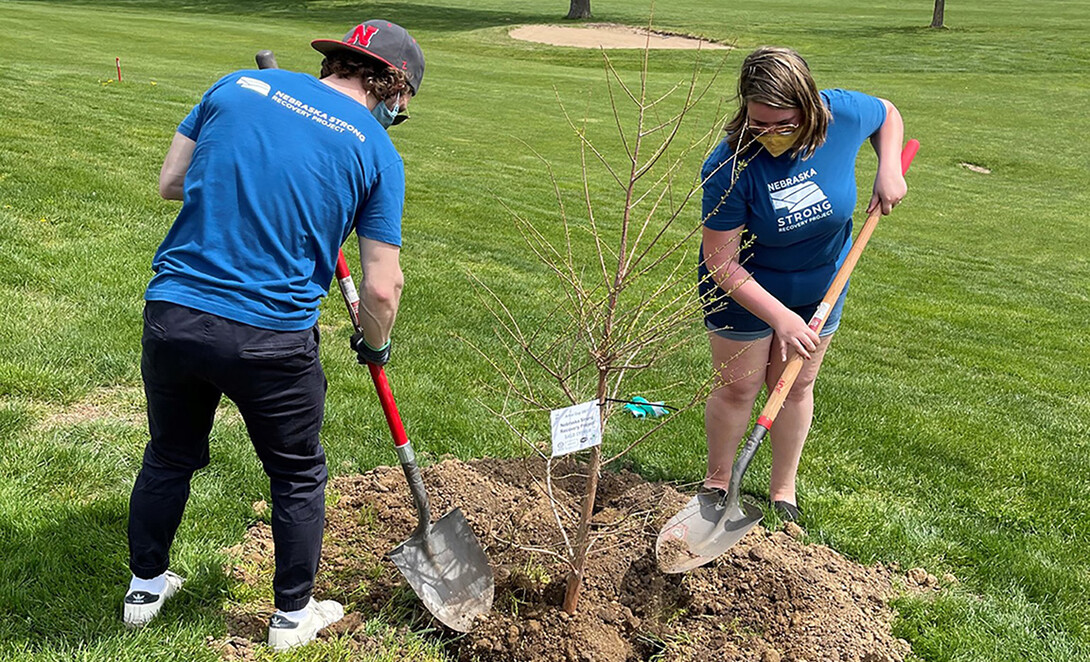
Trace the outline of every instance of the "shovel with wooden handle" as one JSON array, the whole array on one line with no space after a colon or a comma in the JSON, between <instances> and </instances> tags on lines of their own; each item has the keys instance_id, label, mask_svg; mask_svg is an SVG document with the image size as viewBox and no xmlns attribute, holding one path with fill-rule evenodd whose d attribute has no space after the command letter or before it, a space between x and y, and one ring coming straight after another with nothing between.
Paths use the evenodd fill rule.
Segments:
<instances>
[{"instance_id":1,"label":"shovel with wooden handle","mask_svg":"<svg viewBox=\"0 0 1090 662\"><path fill-rule=\"evenodd\" d=\"M726 496L715 493L702 493L692 498L684 508L666 523L656 540L656 555L661 570L666 573L681 573L709 563L741 540L762 519L762 510L741 500L740 487L744 474L764 438L770 430L803 365L804 358L796 353L788 362L733 466ZM881 216L881 209L877 208L870 214L826 294L808 324L818 334L823 328L828 314L839 297ZM902 174L906 173L919 147L919 142L913 139L906 144L901 155Z\"/></svg>"}]
</instances>

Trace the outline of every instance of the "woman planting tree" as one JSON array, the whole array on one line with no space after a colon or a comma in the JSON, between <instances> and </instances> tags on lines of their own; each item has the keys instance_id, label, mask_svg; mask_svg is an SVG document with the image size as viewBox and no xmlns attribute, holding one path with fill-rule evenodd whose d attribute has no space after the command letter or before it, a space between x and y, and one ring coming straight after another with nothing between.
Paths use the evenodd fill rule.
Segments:
<instances>
[{"instance_id":1,"label":"woman planting tree","mask_svg":"<svg viewBox=\"0 0 1090 662\"><path fill-rule=\"evenodd\" d=\"M880 162L867 212L879 207L887 215L908 191L899 163L904 124L898 111L889 101L857 92L836 89L818 90L804 59L790 48L760 47L744 59L738 85L739 108L726 127L727 135L703 165L703 226L700 271L700 288L718 382L707 401L705 416L708 450L707 489L725 490L730 482L732 461L762 385L773 388L791 352L798 352L807 360L775 423L769 499L784 519L799 518L795 482L800 455L814 415L813 386L827 348L839 324L847 287L833 308L819 337L807 324L851 248L852 212L856 202L855 161L860 147L869 138Z\"/></svg>"}]
</instances>

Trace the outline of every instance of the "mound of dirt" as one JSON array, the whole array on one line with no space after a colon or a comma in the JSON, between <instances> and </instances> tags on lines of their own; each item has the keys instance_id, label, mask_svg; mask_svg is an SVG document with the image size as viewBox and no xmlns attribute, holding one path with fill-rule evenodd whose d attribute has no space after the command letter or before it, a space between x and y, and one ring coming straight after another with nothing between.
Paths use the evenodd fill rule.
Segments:
<instances>
[{"instance_id":1,"label":"mound of dirt","mask_svg":"<svg viewBox=\"0 0 1090 662\"><path fill-rule=\"evenodd\" d=\"M470 634L445 641L453 659L621 662L628 660L713 660L901 662L908 652L908 643L891 636L888 600L894 594L889 570L857 565L824 546L802 544L802 531L772 532L759 527L715 563L680 576L660 573L653 553L656 532L689 498L668 485L649 483L631 472L604 474L600 483L592 552L578 612L572 617L561 610L567 566L552 552L564 546L547 493L543 462L527 460L446 461L424 470L435 517L459 506L488 553L496 575L496 600L492 611ZM363 621L398 600L416 611L405 618L426 624L428 617L416 600L405 601L405 582L384 555L412 533L416 516L400 467L380 467L366 474L339 478L329 486L335 498L327 510L327 534L316 594L344 602L350 613L325 636L347 635L365 651L370 639L362 628ZM270 529L259 523L234 552L233 577L242 582L269 581L272 558ZM263 640L267 613L245 614L237 606L228 618L229 639L215 643L226 659L249 657L251 642ZM584 478L572 463L555 472L552 490L561 512L576 513Z\"/></svg>"}]
</instances>

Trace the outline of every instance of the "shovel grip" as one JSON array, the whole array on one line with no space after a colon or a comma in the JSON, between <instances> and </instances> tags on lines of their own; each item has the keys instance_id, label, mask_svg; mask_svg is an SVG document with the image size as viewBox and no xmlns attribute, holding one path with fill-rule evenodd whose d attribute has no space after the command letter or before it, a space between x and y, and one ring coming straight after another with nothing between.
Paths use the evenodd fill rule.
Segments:
<instances>
[{"instance_id":1,"label":"shovel grip","mask_svg":"<svg viewBox=\"0 0 1090 662\"><path fill-rule=\"evenodd\" d=\"M742 478L768 431L768 428L758 423L752 430L734 464L732 468L731 477L727 493L733 497L740 494L740 485Z\"/></svg>"}]
</instances>

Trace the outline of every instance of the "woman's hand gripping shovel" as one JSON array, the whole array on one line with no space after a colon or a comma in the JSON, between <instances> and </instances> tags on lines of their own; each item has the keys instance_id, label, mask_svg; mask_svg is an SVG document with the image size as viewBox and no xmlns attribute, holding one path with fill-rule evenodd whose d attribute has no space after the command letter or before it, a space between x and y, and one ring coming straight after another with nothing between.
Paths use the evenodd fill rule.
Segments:
<instances>
[{"instance_id":1,"label":"woman's hand gripping shovel","mask_svg":"<svg viewBox=\"0 0 1090 662\"><path fill-rule=\"evenodd\" d=\"M431 524L429 498L382 366L368 364L386 418L392 434L399 459L410 487L418 517L417 527L409 538L391 552L389 556L432 615L449 628L461 632L470 631L477 617L490 611L494 596L494 576L487 557L460 509L456 508ZM361 331L359 320L359 298L342 251L336 265L336 277L355 329Z\"/></svg>"},{"instance_id":2,"label":"woman's hand gripping shovel","mask_svg":"<svg viewBox=\"0 0 1090 662\"><path fill-rule=\"evenodd\" d=\"M656 554L661 570L666 573L681 573L709 563L741 540L762 518L762 510L751 504L742 502L740 492L742 479L759 446L770 429L803 365L803 356L796 354L787 364L732 468L731 479L725 496L715 493L703 493L693 497L683 509L666 523L656 540ZM881 208L870 214L833 282L809 323L810 329L820 332L832 307L838 299L881 216ZM902 173L906 173L919 147L918 141L910 140L901 152Z\"/></svg>"}]
</instances>

